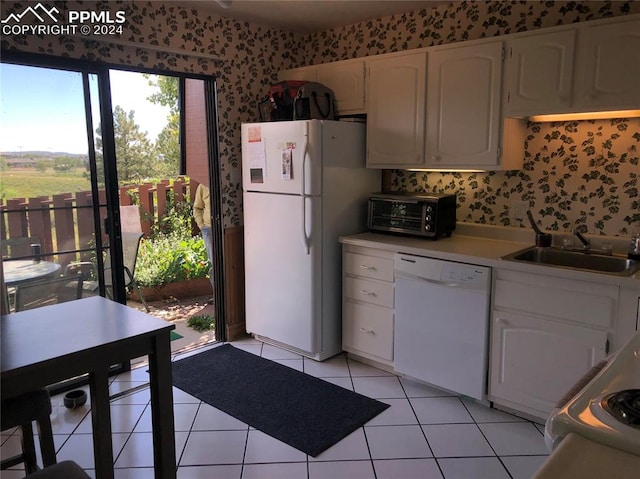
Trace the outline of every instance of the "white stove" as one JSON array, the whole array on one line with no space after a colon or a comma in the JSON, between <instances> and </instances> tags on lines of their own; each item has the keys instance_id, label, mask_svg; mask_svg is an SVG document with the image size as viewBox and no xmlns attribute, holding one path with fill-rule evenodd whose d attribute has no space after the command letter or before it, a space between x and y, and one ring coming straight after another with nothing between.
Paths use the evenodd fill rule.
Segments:
<instances>
[{"instance_id":1,"label":"white stove","mask_svg":"<svg viewBox=\"0 0 640 479\"><path fill-rule=\"evenodd\" d=\"M546 422L545 439L549 448L554 449L566 435L572 432L599 443L640 456L640 333L638 331L624 347L615 354L607 364L588 384L561 409L555 411Z\"/></svg>"}]
</instances>

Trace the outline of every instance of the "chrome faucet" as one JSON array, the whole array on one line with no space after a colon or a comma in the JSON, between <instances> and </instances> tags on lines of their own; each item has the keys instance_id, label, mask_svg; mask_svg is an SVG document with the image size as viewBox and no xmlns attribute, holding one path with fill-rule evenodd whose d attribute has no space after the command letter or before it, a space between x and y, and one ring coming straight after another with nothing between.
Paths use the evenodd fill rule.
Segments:
<instances>
[{"instance_id":1,"label":"chrome faucet","mask_svg":"<svg viewBox=\"0 0 640 479\"><path fill-rule=\"evenodd\" d=\"M567 238L568 242L564 246L563 244L563 249L576 252L580 252L588 254L612 255L612 247L611 243L603 243L602 249L591 248L591 242L586 238L576 229L573 231L573 235L577 237L580 242L582 243L582 247L571 247L571 240Z\"/></svg>"},{"instance_id":2,"label":"chrome faucet","mask_svg":"<svg viewBox=\"0 0 640 479\"><path fill-rule=\"evenodd\" d=\"M590 248L590 241L583 236L576 228L573 232L573 233L578 239L582 244L584 250L589 250Z\"/></svg>"}]
</instances>

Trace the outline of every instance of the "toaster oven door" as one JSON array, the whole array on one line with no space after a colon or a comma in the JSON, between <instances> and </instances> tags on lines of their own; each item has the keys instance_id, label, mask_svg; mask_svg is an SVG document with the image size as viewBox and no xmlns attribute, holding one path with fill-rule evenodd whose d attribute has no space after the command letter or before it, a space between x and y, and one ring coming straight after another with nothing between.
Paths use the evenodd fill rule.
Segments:
<instances>
[{"instance_id":1,"label":"toaster oven door","mask_svg":"<svg viewBox=\"0 0 640 479\"><path fill-rule=\"evenodd\" d=\"M370 229L396 232L409 233L428 236L431 232L427 232L424 227L424 213L425 203L421 201L413 201L397 200L376 198L370 200L369 205L368 225Z\"/></svg>"}]
</instances>

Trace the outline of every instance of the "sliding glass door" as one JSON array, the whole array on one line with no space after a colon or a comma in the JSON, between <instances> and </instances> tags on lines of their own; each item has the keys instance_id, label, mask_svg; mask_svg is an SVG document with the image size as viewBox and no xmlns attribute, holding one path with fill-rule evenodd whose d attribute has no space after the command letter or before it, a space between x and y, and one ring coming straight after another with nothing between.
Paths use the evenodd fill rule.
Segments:
<instances>
[{"instance_id":1,"label":"sliding glass door","mask_svg":"<svg viewBox=\"0 0 640 479\"><path fill-rule=\"evenodd\" d=\"M0 183L0 225L4 273L12 311L49 304L43 301L25 306L16 302L18 291L25 299L28 283L66 276L65 300L73 299L76 290L82 297L101 294L124 304L141 294L131 289L133 276L143 286L154 286L175 280L202 279L211 270L211 289L202 294L215 304L216 339L224 340L224 289L220 178L217 136L215 78L160 74L156 72L127 71L99 63L3 50L0 66L3 109L0 118L0 144L2 176ZM207 213L212 232L203 248L203 234L192 214L196 190L202 185L211 189ZM21 263L36 271L26 281L13 279L8 267ZM131 236L141 242L135 271L126 261ZM163 109L145 115L145 101ZM72 282L80 277L82 285L74 290Z\"/></svg>"},{"instance_id":2,"label":"sliding glass door","mask_svg":"<svg viewBox=\"0 0 640 479\"><path fill-rule=\"evenodd\" d=\"M104 228L109 204L104 183L100 184L97 178L109 176L104 167L98 172L96 158L108 154L94 134L104 120L104 107L100 99L101 79L94 73L53 68L0 63L1 89L3 107L0 114L0 143L2 178L0 182L0 238L2 242L3 272L11 310L18 311L74 299L91 294L105 294L103 255L111 243Z\"/></svg>"}]
</instances>

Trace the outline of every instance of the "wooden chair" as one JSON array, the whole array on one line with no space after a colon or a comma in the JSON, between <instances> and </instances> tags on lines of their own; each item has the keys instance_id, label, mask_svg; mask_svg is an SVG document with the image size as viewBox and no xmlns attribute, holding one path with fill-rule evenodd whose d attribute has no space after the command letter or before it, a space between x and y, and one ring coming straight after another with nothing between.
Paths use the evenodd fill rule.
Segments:
<instances>
[{"instance_id":1,"label":"wooden chair","mask_svg":"<svg viewBox=\"0 0 640 479\"><path fill-rule=\"evenodd\" d=\"M30 474L38 470L32 423L36 422L38 430L39 440L44 466L48 466L56 463L55 449L50 417L52 411L49 393L46 389L35 390L13 398L2 400L0 414L1 430L3 431L20 426L22 437L22 453L6 459L0 463L0 469L4 470L24 462L26 474Z\"/></svg>"}]
</instances>

